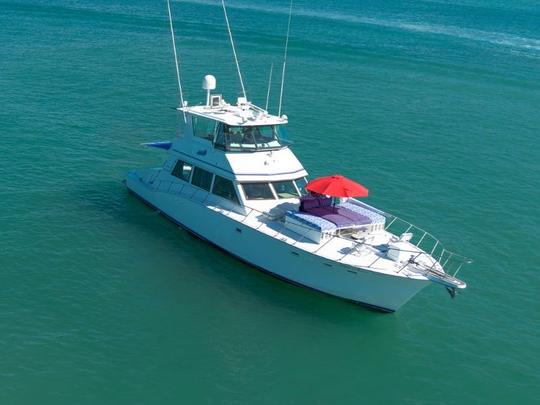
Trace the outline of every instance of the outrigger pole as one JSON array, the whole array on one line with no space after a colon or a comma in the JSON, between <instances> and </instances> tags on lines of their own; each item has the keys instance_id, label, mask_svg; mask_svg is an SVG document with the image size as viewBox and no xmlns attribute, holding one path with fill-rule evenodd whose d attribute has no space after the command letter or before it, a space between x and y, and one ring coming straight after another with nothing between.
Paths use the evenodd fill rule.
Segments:
<instances>
[{"instance_id":1,"label":"outrigger pole","mask_svg":"<svg viewBox=\"0 0 540 405\"><path fill-rule=\"evenodd\" d=\"M272 62L269 75L269 78L268 87L266 101L265 110L268 111L268 107L270 95L272 79L273 69L274 64Z\"/></svg>"},{"instance_id":2,"label":"outrigger pole","mask_svg":"<svg viewBox=\"0 0 540 405\"><path fill-rule=\"evenodd\" d=\"M288 46L290 33L291 20L292 16L292 12L293 0L290 1L289 14L286 39L285 46L284 57L282 69L281 85L280 92L279 105L278 112L278 116L281 116L282 104L283 93L284 89L284 85L286 66L288 50Z\"/></svg>"},{"instance_id":3,"label":"outrigger pole","mask_svg":"<svg viewBox=\"0 0 540 405\"><path fill-rule=\"evenodd\" d=\"M183 91L181 82L179 65L176 48L174 31L170 4L170 0L167 0L167 5L170 27L175 63L177 79L179 91L180 103L180 107L183 108L184 104ZM182 110L184 122L187 122L185 111Z\"/></svg>"},{"instance_id":4,"label":"outrigger pole","mask_svg":"<svg viewBox=\"0 0 540 405\"><path fill-rule=\"evenodd\" d=\"M224 13L226 23L230 40L234 57L240 82L242 90L243 96L246 100L247 102L247 98L243 80L240 68L239 62L237 56L235 47L231 30L229 22L226 8L224 0L222 0L222 5Z\"/></svg>"}]
</instances>

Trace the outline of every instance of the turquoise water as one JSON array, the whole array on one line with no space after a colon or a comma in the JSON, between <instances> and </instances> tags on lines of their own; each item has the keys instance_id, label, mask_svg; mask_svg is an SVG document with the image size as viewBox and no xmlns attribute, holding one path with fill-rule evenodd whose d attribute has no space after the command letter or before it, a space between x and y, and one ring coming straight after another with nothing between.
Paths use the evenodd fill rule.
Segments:
<instances>
[{"instance_id":1,"label":"turquoise water","mask_svg":"<svg viewBox=\"0 0 540 405\"><path fill-rule=\"evenodd\" d=\"M120 180L130 168L159 165L164 154L139 147L140 142L173 138L179 117L169 108L178 104L165 5L163 1L30 0L0 2L0 283L0 404L185 404L535 403L540 392L539 216L540 182L538 132L540 128L540 7L537 1L464 0L460 1L295 1L284 107L296 152L312 176L340 172L370 187L369 202L432 231L452 249L476 260L460 274L470 287L452 301L441 287L430 286L394 315L384 315L278 281L243 264L183 232L128 194ZM200 84L203 74L214 73L227 100L236 98L239 87L218 1L174 2L178 43L187 98L193 105L205 99ZM250 100L264 105L270 63L281 64L288 1L230 0L230 16ZM280 87L275 73L271 104L275 111Z\"/></svg>"}]
</instances>

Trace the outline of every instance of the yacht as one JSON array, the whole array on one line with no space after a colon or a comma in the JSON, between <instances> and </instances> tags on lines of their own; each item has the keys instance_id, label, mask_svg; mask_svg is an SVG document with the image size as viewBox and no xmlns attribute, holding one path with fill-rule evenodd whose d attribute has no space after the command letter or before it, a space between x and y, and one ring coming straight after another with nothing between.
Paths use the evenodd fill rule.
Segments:
<instances>
[{"instance_id":1,"label":"yacht","mask_svg":"<svg viewBox=\"0 0 540 405\"><path fill-rule=\"evenodd\" d=\"M130 170L125 180L128 190L178 225L211 244L263 271L289 282L386 312L396 311L426 286L433 283L443 285L453 298L457 290L466 288L466 283L456 278L457 273L469 260L444 248L440 242L429 233L408 222L368 204L362 199L349 197L339 198L308 192L308 173L291 149L285 130L288 120L287 115L274 115L248 101L247 97L239 97L231 105L216 91L216 79L209 74L202 79L207 102L190 107L184 100L178 109L183 118L179 136L172 140L147 144L167 151L168 155L162 167Z\"/></svg>"}]
</instances>

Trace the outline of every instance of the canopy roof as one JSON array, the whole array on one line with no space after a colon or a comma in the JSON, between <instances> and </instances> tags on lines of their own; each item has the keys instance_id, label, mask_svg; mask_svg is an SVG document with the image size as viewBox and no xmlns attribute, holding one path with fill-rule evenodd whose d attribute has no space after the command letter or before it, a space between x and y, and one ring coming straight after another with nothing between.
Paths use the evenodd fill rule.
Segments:
<instances>
[{"instance_id":1,"label":"canopy roof","mask_svg":"<svg viewBox=\"0 0 540 405\"><path fill-rule=\"evenodd\" d=\"M278 116L270 114L263 109L254 105L247 101L239 100L237 105L232 105L222 101L218 106L211 106L203 105L178 108L178 110L188 113L224 123L231 126L250 126L273 125L280 125L287 124L287 116Z\"/></svg>"}]
</instances>

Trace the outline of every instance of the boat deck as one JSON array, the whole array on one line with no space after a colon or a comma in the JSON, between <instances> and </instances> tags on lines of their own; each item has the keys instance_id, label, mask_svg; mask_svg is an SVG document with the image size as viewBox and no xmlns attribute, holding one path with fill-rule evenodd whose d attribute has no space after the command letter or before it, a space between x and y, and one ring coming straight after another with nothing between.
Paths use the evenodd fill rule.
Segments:
<instances>
[{"instance_id":1,"label":"boat deck","mask_svg":"<svg viewBox=\"0 0 540 405\"><path fill-rule=\"evenodd\" d=\"M211 205L207 207L239 222L299 249L328 259L330 264L337 262L342 264L360 268L364 268L392 275L400 274L405 277L424 278L421 274L408 270L406 265L389 259L386 254L388 243L396 237L385 230L381 230L367 234L360 239L335 235L320 243L316 243L291 230L286 227L282 217L272 219L265 214L254 210L245 215L230 211L220 207ZM418 248L410 244L411 251L420 252Z\"/></svg>"}]
</instances>

